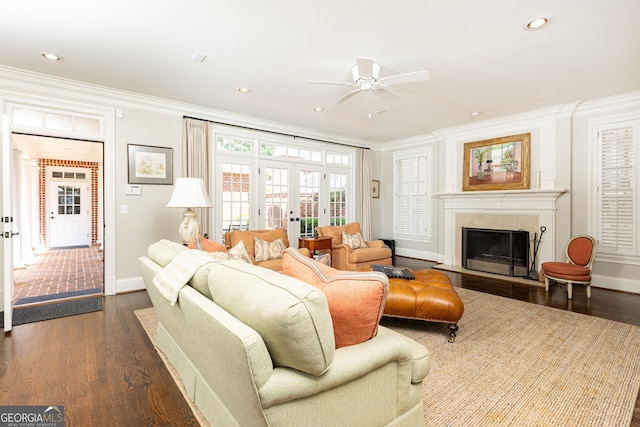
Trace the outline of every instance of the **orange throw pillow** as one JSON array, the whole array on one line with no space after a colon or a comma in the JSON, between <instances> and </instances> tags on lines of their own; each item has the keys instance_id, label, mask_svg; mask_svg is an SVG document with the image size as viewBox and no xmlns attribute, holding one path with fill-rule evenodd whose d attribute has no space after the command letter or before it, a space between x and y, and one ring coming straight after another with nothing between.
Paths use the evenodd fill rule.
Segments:
<instances>
[{"instance_id":1,"label":"orange throw pillow","mask_svg":"<svg viewBox=\"0 0 640 427\"><path fill-rule=\"evenodd\" d=\"M227 252L227 249L225 245L205 238L204 236L199 236L190 242L188 246L189 249L197 249L202 250L208 252Z\"/></svg>"},{"instance_id":2,"label":"orange throw pillow","mask_svg":"<svg viewBox=\"0 0 640 427\"><path fill-rule=\"evenodd\" d=\"M327 299L334 330L336 348L352 345L368 340L377 334L379 322L383 312L388 291L388 277L380 272L357 272L337 270L317 262L292 248L288 248L284 251L282 259L282 273L298 279L317 287L322 290Z\"/></svg>"}]
</instances>

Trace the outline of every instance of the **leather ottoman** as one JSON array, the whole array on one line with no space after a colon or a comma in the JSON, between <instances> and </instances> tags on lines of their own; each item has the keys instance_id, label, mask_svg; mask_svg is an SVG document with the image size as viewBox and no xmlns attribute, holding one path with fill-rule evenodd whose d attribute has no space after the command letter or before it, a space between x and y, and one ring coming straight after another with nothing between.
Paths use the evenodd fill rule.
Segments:
<instances>
[{"instance_id":1,"label":"leather ottoman","mask_svg":"<svg viewBox=\"0 0 640 427\"><path fill-rule=\"evenodd\" d=\"M454 342L458 328L457 323L464 313L464 304L455 290L449 278L445 273L435 270L410 270L416 278L412 280L395 278L389 278L389 289L383 316L397 317L447 323L450 332L449 337L449 342Z\"/></svg>"}]
</instances>

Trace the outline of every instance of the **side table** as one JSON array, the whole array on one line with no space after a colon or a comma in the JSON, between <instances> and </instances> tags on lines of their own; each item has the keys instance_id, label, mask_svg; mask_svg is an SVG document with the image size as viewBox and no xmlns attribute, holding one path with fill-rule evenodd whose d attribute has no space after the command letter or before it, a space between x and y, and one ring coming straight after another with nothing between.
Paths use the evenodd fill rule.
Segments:
<instances>
[{"instance_id":1,"label":"side table","mask_svg":"<svg viewBox=\"0 0 640 427\"><path fill-rule=\"evenodd\" d=\"M333 255L332 257L332 237L298 237L298 248L307 248L310 253L310 257L313 258L315 251L320 250L329 250L331 261L332 266Z\"/></svg>"}]
</instances>

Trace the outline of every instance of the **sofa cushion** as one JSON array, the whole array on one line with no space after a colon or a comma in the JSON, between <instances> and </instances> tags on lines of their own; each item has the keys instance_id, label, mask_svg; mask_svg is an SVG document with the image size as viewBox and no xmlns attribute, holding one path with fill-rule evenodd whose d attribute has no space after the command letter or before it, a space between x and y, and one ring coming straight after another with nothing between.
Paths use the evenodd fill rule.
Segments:
<instances>
[{"instance_id":1,"label":"sofa cushion","mask_svg":"<svg viewBox=\"0 0 640 427\"><path fill-rule=\"evenodd\" d=\"M378 324L383 312L389 285L387 276L378 272L348 272L337 270L306 257L293 248L287 248L284 253L282 260L283 274L297 278L321 289L326 296L331 314L335 336L336 348L352 345L368 340L377 334Z\"/></svg>"},{"instance_id":2,"label":"sofa cushion","mask_svg":"<svg viewBox=\"0 0 640 427\"><path fill-rule=\"evenodd\" d=\"M254 241L254 246L255 252L254 256L256 264L257 263L270 260L279 259L281 258L283 252L286 247L284 240L285 239L279 238L273 241L269 241L261 239L256 237Z\"/></svg>"},{"instance_id":3,"label":"sofa cushion","mask_svg":"<svg viewBox=\"0 0 640 427\"><path fill-rule=\"evenodd\" d=\"M254 265L249 265L236 261L229 261L213 266L209 278L209 288L214 301L232 315L258 332L262 337L276 366L288 367L302 371L312 375L321 375L330 367L334 360L335 344L332 324L326 297L319 289L294 278Z\"/></svg>"},{"instance_id":4,"label":"sofa cushion","mask_svg":"<svg viewBox=\"0 0 640 427\"><path fill-rule=\"evenodd\" d=\"M208 239L203 236L199 236L193 240L189 243L188 248L191 249L197 249L208 252L225 252L228 250L224 244L213 241Z\"/></svg>"},{"instance_id":5,"label":"sofa cushion","mask_svg":"<svg viewBox=\"0 0 640 427\"><path fill-rule=\"evenodd\" d=\"M149 246L147 252L150 259L163 268L167 266L175 257L179 253L188 249L181 244L167 239L161 239L161 240Z\"/></svg>"},{"instance_id":6,"label":"sofa cushion","mask_svg":"<svg viewBox=\"0 0 640 427\"><path fill-rule=\"evenodd\" d=\"M368 246L364 240L360 232L358 232L351 234L344 232L342 234L342 242L347 245L353 249L363 248L367 248Z\"/></svg>"}]
</instances>

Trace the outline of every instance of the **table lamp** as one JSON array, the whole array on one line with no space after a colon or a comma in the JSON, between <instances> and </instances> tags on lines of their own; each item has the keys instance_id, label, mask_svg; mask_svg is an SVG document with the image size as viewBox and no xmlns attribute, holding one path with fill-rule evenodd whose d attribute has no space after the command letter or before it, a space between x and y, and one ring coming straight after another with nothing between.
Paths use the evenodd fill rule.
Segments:
<instances>
[{"instance_id":1,"label":"table lamp","mask_svg":"<svg viewBox=\"0 0 640 427\"><path fill-rule=\"evenodd\" d=\"M200 178L191 178L186 177L182 178L177 178L173 192L169 201L166 207L172 207L185 208L183 214L183 218L179 226L178 232L184 245L189 244L193 239L199 235L199 225L196 219L196 214L193 208L211 207L213 206L206 190L204 181Z\"/></svg>"}]
</instances>

